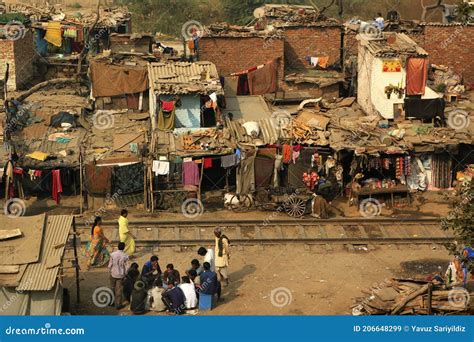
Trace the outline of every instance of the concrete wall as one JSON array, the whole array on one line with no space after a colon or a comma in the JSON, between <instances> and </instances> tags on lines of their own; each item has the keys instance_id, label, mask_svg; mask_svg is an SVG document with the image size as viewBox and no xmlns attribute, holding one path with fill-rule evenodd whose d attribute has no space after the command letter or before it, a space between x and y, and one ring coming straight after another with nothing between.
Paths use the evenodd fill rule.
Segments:
<instances>
[{"instance_id":1,"label":"concrete wall","mask_svg":"<svg viewBox=\"0 0 474 342\"><path fill-rule=\"evenodd\" d=\"M9 79L7 85L7 91L16 91L29 82L33 77L34 70L33 63L36 57L36 53L34 51L33 34L31 30L25 32L24 37L17 40L0 39L0 76L3 80L5 73L7 62L9 65Z\"/></svg>"}]
</instances>

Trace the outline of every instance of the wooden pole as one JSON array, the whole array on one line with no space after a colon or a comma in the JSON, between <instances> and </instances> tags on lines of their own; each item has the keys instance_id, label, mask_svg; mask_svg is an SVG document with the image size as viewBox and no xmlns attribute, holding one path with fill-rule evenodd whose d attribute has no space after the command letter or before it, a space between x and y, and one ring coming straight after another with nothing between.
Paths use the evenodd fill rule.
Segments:
<instances>
[{"instance_id":1,"label":"wooden pole","mask_svg":"<svg viewBox=\"0 0 474 342\"><path fill-rule=\"evenodd\" d=\"M80 213L82 216L83 212L83 199L84 201L83 194L83 168L82 163L83 165L82 156L82 149L79 154L80 173Z\"/></svg>"},{"instance_id":2,"label":"wooden pole","mask_svg":"<svg viewBox=\"0 0 474 342\"><path fill-rule=\"evenodd\" d=\"M204 158L201 158L201 165L200 180L198 190L198 199L201 203L202 201L202 193L201 195L202 184L204 169Z\"/></svg>"},{"instance_id":3,"label":"wooden pole","mask_svg":"<svg viewBox=\"0 0 474 342\"><path fill-rule=\"evenodd\" d=\"M430 282L428 285L428 315L432 315L432 297L433 283Z\"/></svg>"},{"instance_id":4,"label":"wooden pole","mask_svg":"<svg viewBox=\"0 0 474 342\"><path fill-rule=\"evenodd\" d=\"M74 258L75 265L76 287L76 302L80 304L80 287L79 282L80 284L79 273L79 266L77 250L77 233L75 219L73 216L73 223L72 221L73 227L73 242L74 248L73 246Z\"/></svg>"}]
</instances>

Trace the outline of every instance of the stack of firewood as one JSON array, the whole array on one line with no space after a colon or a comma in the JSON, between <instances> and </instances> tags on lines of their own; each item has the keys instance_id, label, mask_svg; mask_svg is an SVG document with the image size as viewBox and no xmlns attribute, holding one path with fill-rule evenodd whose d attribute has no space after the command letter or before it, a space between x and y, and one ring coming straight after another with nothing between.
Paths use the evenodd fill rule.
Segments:
<instances>
[{"instance_id":1,"label":"stack of firewood","mask_svg":"<svg viewBox=\"0 0 474 342\"><path fill-rule=\"evenodd\" d=\"M446 315L466 313L469 312L474 294L468 292L466 289L459 287L448 289L443 285L432 282L404 279L392 279L386 280L379 284L375 284L369 289L361 291L369 296L355 299L355 304L351 307L353 315Z\"/></svg>"}]
</instances>

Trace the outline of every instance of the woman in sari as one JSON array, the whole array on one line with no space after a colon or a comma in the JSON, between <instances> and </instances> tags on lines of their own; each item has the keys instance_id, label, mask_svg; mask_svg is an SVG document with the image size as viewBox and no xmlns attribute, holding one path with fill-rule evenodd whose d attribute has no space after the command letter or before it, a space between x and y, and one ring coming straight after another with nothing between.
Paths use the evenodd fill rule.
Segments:
<instances>
[{"instance_id":1,"label":"woman in sari","mask_svg":"<svg viewBox=\"0 0 474 342\"><path fill-rule=\"evenodd\" d=\"M93 223L91 231L91 237L86 247L85 256L89 258L88 263L88 267L99 267L103 266L108 263L110 258L110 254L107 248L109 241L104 235L101 225L102 222L101 217L95 217L94 223Z\"/></svg>"},{"instance_id":2,"label":"woman in sari","mask_svg":"<svg viewBox=\"0 0 474 342\"><path fill-rule=\"evenodd\" d=\"M124 252L130 256L134 255L135 249L135 240L134 242L135 237L133 236L129 230L128 226L128 222L127 215L128 217L128 212L125 208L121 211L121 215L118 220L119 228L119 232L120 242L124 242L125 244L125 248Z\"/></svg>"}]
</instances>

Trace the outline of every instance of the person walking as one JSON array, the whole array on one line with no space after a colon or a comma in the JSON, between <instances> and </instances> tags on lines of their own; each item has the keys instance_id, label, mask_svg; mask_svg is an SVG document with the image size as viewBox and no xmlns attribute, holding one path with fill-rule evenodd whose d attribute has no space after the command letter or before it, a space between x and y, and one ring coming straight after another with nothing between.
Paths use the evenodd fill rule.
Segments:
<instances>
[{"instance_id":1,"label":"person walking","mask_svg":"<svg viewBox=\"0 0 474 342\"><path fill-rule=\"evenodd\" d=\"M230 252L229 248L230 244L230 240L223 234L221 228L217 228L214 230L215 238L215 271L217 274L221 283L226 287L229 283L228 274L228 269L230 256Z\"/></svg>"},{"instance_id":2,"label":"person walking","mask_svg":"<svg viewBox=\"0 0 474 342\"><path fill-rule=\"evenodd\" d=\"M131 233L129 230L128 225L129 222L127 218L128 214L128 212L125 208L121 211L121 215L118 220L119 228L119 233L120 241L125 243L125 248L124 252L129 255L127 256L131 256L134 254L135 250L135 238Z\"/></svg>"},{"instance_id":3,"label":"person walking","mask_svg":"<svg viewBox=\"0 0 474 342\"><path fill-rule=\"evenodd\" d=\"M124 307L122 300L123 286L123 282L127 274L128 269L129 257L124 251L125 247L125 243L121 242L118 245L118 250L111 254L109 263L108 267L110 271L110 285L114 294L115 301L115 306L118 310Z\"/></svg>"},{"instance_id":4,"label":"person walking","mask_svg":"<svg viewBox=\"0 0 474 342\"><path fill-rule=\"evenodd\" d=\"M91 235L90 240L87 244L85 249L84 254L88 259L87 266L90 267L100 267L105 265L109 262L110 256L107 246L109 239L105 237L105 236L101 227L102 222L101 217L97 216L94 220L91 231Z\"/></svg>"}]
</instances>

